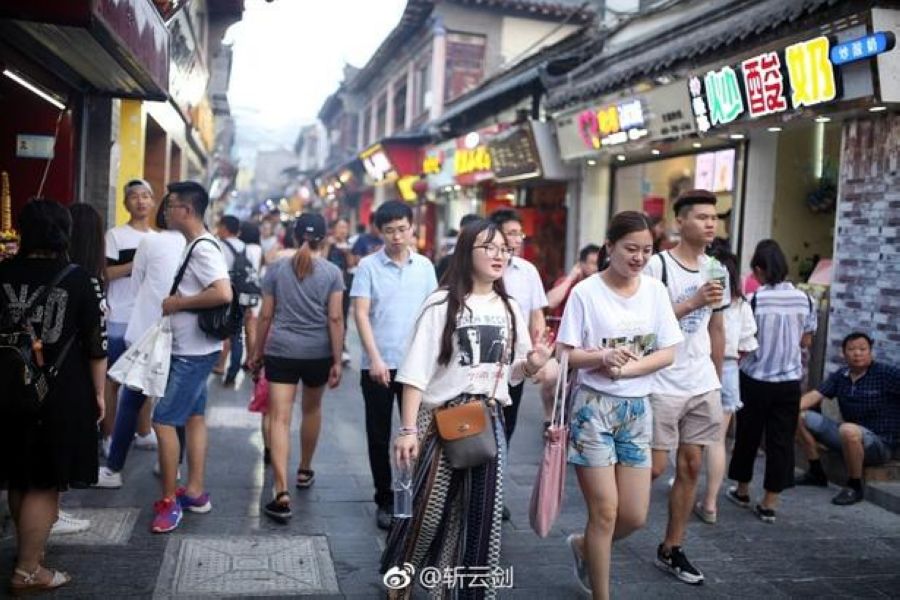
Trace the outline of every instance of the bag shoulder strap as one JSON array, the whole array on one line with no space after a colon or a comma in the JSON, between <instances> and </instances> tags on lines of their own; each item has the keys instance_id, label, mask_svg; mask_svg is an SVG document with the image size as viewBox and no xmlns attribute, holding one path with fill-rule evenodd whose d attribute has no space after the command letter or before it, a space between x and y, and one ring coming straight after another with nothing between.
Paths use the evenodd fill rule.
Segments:
<instances>
[{"instance_id":1,"label":"bag shoulder strap","mask_svg":"<svg viewBox=\"0 0 900 600\"><path fill-rule=\"evenodd\" d=\"M667 287L668 279L667 266L667 262L664 255L668 251L663 251L658 254L661 264L661 281L663 285Z\"/></svg>"},{"instance_id":2,"label":"bag shoulder strap","mask_svg":"<svg viewBox=\"0 0 900 600\"><path fill-rule=\"evenodd\" d=\"M194 249L198 243L205 241L212 243L217 247L219 246L215 241L207 237L201 237L193 242L189 248L184 260L176 275L169 293L169 296L174 295L184 276L189 260Z\"/></svg>"},{"instance_id":3,"label":"bag shoulder strap","mask_svg":"<svg viewBox=\"0 0 900 600\"><path fill-rule=\"evenodd\" d=\"M246 258L246 247L239 253L229 241L225 239L219 240L224 244L235 257L239 255Z\"/></svg>"}]
</instances>

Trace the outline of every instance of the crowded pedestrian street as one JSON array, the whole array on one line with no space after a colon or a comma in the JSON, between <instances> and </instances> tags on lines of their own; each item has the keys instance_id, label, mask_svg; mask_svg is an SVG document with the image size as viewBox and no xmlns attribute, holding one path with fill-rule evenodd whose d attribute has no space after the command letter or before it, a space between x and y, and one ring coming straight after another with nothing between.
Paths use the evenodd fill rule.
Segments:
<instances>
[{"instance_id":1,"label":"crowded pedestrian street","mask_svg":"<svg viewBox=\"0 0 900 600\"><path fill-rule=\"evenodd\" d=\"M65 497L65 509L92 522L91 531L51 538L47 552L54 565L82 575L74 586L49 598L249 598L270 596L363 599L382 598L387 590L378 571L378 558L385 545L385 533L376 528L366 456L364 413L356 368L349 368L341 386L326 397L320 446L315 457L316 484L295 494L294 519L287 525L276 524L260 513L272 483L263 463L258 414L247 412L252 382L244 376L236 389L226 389L215 376L208 381L210 442L207 476L214 510L207 515L187 515L177 534L162 538L149 532L152 513L146 499L155 495L159 483L153 474L155 453L135 451L129 459L127 484L118 490L79 490ZM647 526L614 549L612 582L618 598L897 598L900 581L896 558L900 545L900 516L866 501L846 509L828 503L830 489L794 488L786 498L782 521L775 527L758 521L746 510L723 502L717 525L691 524L689 540L707 577L704 587L677 586L653 564L655 541L665 524L667 484L664 478L655 483ZM537 538L528 522L528 505L541 451L541 417L537 390L529 389L523 402L519 432L510 450L510 463L504 485L512 517L503 526L502 568L511 569L510 588L501 592L501 599L567 599L580 597L565 536L584 527L585 511L574 476L568 476L563 512L547 539ZM5 528L0 549L0 569L8 573L15 558L10 528ZM354 342L351 355L358 366L359 346ZM290 462L296 464L298 457L295 449Z\"/></svg>"},{"instance_id":2,"label":"crowded pedestrian street","mask_svg":"<svg viewBox=\"0 0 900 600\"><path fill-rule=\"evenodd\" d=\"M900 17L895 0L3 0L0 4L0 390L0 598L147 599L307 598L413 600L728 598L900 599Z\"/></svg>"}]
</instances>

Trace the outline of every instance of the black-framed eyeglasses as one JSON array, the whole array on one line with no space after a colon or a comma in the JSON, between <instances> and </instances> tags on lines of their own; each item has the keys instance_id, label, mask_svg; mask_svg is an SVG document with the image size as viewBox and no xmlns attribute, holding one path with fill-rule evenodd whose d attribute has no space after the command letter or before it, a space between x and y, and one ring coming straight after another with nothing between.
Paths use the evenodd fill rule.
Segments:
<instances>
[{"instance_id":1,"label":"black-framed eyeglasses","mask_svg":"<svg viewBox=\"0 0 900 600\"><path fill-rule=\"evenodd\" d=\"M489 243L475 246L473 247L483 249L485 255L491 258L498 258L502 256L506 258L510 257L514 251L510 248L505 246L499 246Z\"/></svg>"}]
</instances>

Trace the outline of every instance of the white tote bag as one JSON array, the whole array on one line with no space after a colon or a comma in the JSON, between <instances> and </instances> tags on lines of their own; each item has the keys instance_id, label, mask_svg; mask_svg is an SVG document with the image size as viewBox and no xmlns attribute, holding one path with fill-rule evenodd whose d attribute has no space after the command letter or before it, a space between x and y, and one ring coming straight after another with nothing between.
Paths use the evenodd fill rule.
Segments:
<instances>
[{"instance_id":1,"label":"white tote bag","mask_svg":"<svg viewBox=\"0 0 900 600\"><path fill-rule=\"evenodd\" d=\"M160 397L164 395L168 378L172 345L172 331L169 317L163 317L160 322L148 329L138 342L129 347L110 369L108 375L113 380L131 389L141 392L150 397Z\"/></svg>"}]
</instances>

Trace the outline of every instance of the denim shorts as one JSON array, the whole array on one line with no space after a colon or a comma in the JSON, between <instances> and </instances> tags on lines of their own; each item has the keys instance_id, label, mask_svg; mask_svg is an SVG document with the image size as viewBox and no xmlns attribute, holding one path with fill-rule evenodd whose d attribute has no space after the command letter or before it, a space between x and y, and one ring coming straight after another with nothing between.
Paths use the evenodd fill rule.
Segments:
<instances>
[{"instance_id":1,"label":"denim shorts","mask_svg":"<svg viewBox=\"0 0 900 600\"><path fill-rule=\"evenodd\" d=\"M119 323L109 322L107 325L107 355L108 365L111 367L126 350L126 346L124 337L127 327L127 323Z\"/></svg>"},{"instance_id":2,"label":"denim shorts","mask_svg":"<svg viewBox=\"0 0 900 600\"><path fill-rule=\"evenodd\" d=\"M643 397L629 398L606 395L583 385L576 393L570 425L568 462L577 466L594 467L605 467L617 464L630 467L647 468L651 466L650 444L653 431L652 409L649 400Z\"/></svg>"},{"instance_id":3,"label":"denim shorts","mask_svg":"<svg viewBox=\"0 0 900 600\"><path fill-rule=\"evenodd\" d=\"M839 430L839 423L815 411L808 410L803 413L803 417L806 427L816 440L833 450L842 451L842 445ZM862 426L857 424L863 434L864 460L864 465L880 465L890 460L892 455L891 448L876 434Z\"/></svg>"},{"instance_id":4,"label":"denim shorts","mask_svg":"<svg viewBox=\"0 0 900 600\"><path fill-rule=\"evenodd\" d=\"M164 396L160 398L154 410L153 417L154 423L176 427L185 425L190 417L204 414L207 400L207 379L221 352L217 351L206 355L192 356L172 355L168 379Z\"/></svg>"},{"instance_id":5,"label":"denim shorts","mask_svg":"<svg viewBox=\"0 0 900 600\"><path fill-rule=\"evenodd\" d=\"M724 359L721 382L722 386L721 391L722 408L724 413L733 414L743 407L740 397L740 372L737 360L731 359Z\"/></svg>"}]
</instances>

